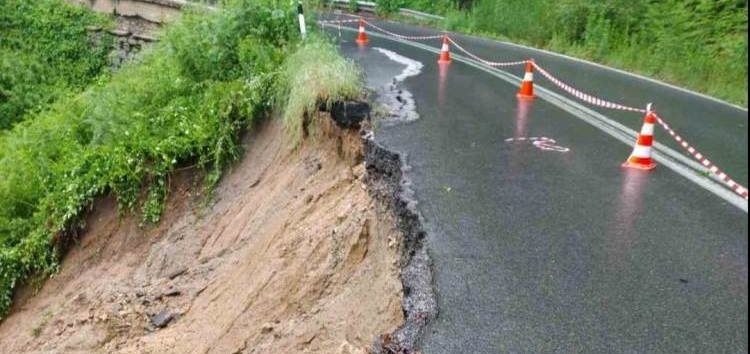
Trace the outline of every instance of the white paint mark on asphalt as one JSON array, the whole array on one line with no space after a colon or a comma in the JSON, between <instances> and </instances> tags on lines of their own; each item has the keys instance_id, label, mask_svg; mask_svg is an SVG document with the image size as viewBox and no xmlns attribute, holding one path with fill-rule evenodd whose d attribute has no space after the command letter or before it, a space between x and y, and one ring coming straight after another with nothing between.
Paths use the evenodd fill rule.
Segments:
<instances>
[{"instance_id":1,"label":"white paint mark on asphalt","mask_svg":"<svg viewBox=\"0 0 750 354\"><path fill-rule=\"evenodd\" d=\"M424 65L420 62L383 48L376 47L372 48L384 55L389 59L395 62L405 66L401 73L393 78L393 82L384 86L378 90L380 97L379 101L391 110L391 116L392 120L383 122L387 124L398 122L410 122L419 119L419 115L416 109L416 105L412 95L409 91L404 89L401 85L407 78L421 74Z\"/></svg>"},{"instance_id":2,"label":"white paint mark on asphalt","mask_svg":"<svg viewBox=\"0 0 750 354\"><path fill-rule=\"evenodd\" d=\"M511 143L514 142L529 142L535 147L543 151L549 151L565 153L569 152L571 150L568 148L563 146L557 145L557 142L553 139L545 137L520 137L518 138L511 138L505 139L505 142Z\"/></svg>"},{"instance_id":3,"label":"white paint mark on asphalt","mask_svg":"<svg viewBox=\"0 0 750 354\"><path fill-rule=\"evenodd\" d=\"M375 47L373 49L385 55L391 60L406 66L402 73L396 76L395 80L399 82L403 82L406 78L418 75L422 71L423 65L421 62L405 57L394 52L380 47Z\"/></svg>"}]
</instances>

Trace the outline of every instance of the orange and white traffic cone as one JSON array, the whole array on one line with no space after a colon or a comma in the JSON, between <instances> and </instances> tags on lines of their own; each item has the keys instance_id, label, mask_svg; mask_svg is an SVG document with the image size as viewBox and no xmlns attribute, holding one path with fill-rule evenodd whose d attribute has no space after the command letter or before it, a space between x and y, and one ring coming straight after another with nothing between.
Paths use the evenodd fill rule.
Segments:
<instances>
[{"instance_id":1,"label":"orange and white traffic cone","mask_svg":"<svg viewBox=\"0 0 750 354\"><path fill-rule=\"evenodd\" d=\"M447 35L443 35L443 41L438 63L442 64L446 64L451 62L450 48L449 43L449 39Z\"/></svg>"},{"instance_id":2,"label":"orange and white traffic cone","mask_svg":"<svg viewBox=\"0 0 750 354\"><path fill-rule=\"evenodd\" d=\"M365 31L365 23L364 19L360 18L359 23L359 33L355 43L357 43L361 45L368 43L368 37Z\"/></svg>"},{"instance_id":3,"label":"orange and white traffic cone","mask_svg":"<svg viewBox=\"0 0 750 354\"><path fill-rule=\"evenodd\" d=\"M655 115L651 110L649 105L640 134L639 134L633 151L628 159L622 166L626 168L632 168L644 170L652 170L657 166L651 156L651 152L653 144L654 125L658 121Z\"/></svg>"},{"instance_id":4,"label":"orange and white traffic cone","mask_svg":"<svg viewBox=\"0 0 750 354\"><path fill-rule=\"evenodd\" d=\"M520 89L517 95L518 98L525 99L533 99L535 98L533 86L533 60L528 60L526 64L525 72L524 76L522 80Z\"/></svg>"}]
</instances>

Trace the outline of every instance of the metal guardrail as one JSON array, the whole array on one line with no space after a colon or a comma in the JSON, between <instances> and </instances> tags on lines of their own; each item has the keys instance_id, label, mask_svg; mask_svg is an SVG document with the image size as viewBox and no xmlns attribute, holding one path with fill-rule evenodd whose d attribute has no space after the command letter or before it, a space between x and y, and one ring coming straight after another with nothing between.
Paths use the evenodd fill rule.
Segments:
<instances>
[{"instance_id":1,"label":"metal guardrail","mask_svg":"<svg viewBox=\"0 0 750 354\"><path fill-rule=\"evenodd\" d=\"M400 14L403 15L414 17L420 19L428 19L437 20L441 21L445 19L445 17L427 13L422 12L405 8L401 8L400 10Z\"/></svg>"},{"instance_id":2,"label":"metal guardrail","mask_svg":"<svg viewBox=\"0 0 750 354\"><path fill-rule=\"evenodd\" d=\"M444 20L444 17L409 9L405 8L401 8L398 12L402 15L408 16L420 19L437 20ZM375 13L378 5L374 2L364 1L357 1L357 8L362 11L370 13ZM350 0L332 0L331 3L335 6L341 8L349 8L350 4Z\"/></svg>"},{"instance_id":3,"label":"metal guardrail","mask_svg":"<svg viewBox=\"0 0 750 354\"><path fill-rule=\"evenodd\" d=\"M361 1L357 1L357 8L362 11L366 12L375 13L377 4L373 2ZM342 8L349 8L350 4L350 0L332 0L331 2L334 6Z\"/></svg>"}]
</instances>

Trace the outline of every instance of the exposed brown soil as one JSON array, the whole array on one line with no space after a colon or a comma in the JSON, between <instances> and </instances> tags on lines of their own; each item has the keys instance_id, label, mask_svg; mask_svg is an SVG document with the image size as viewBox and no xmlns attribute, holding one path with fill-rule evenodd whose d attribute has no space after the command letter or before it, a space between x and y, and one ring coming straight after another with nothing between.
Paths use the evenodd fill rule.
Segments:
<instances>
[{"instance_id":1,"label":"exposed brown soil","mask_svg":"<svg viewBox=\"0 0 750 354\"><path fill-rule=\"evenodd\" d=\"M361 158L361 143L356 132L342 132L326 122L320 138L306 141L296 151L288 148L281 123L272 121L256 128L246 139L246 155L214 192L215 201L205 207L202 197L194 195L194 171L185 170L174 177L166 213L159 225L143 228L134 216L118 217L113 198L99 200L88 217L86 230L64 259L60 273L45 282L37 292L30 284L18 292L11 315L0 325L0 353L365 353L377 335L390 333L403 323L402 288L399 278L401 235L390 211L369 196L362 181L365 173ZM161 312L162 317L175 317L162 329L153 324Z\"/></svg>"}]
</instances>

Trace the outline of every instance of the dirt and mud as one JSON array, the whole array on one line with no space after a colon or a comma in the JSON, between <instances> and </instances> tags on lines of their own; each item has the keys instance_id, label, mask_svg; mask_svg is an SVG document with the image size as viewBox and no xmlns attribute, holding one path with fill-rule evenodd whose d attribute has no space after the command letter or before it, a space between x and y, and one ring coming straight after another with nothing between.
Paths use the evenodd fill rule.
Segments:
<instances>
[{"instance_id":1,"label":"dirt and mud","mask_svg":"<svg viewBox=\"0 0 750 354\"><path fill-rule=\"evenodd\" d=\"M274 119L257 127L245 138L246 154L214 191L212 201L206 205L204 196L197 194L199 182L194 170L186 169L172 177L168 207L159 225L142 227L137 216L119 216L112 197L97 201L88 216L86 230L64 258L60 272L40 285L27 284L17 293L11 315L0 324L0 353L364 353L371 350L374 338L401 341L401 332L424 328L424 321L434 315L433 302L415 301L430 284L429 269L411 276L406 262L415 267L426 267L426 262L420 262L419 231L402 242L406 223L394 209L393 191L383 182L380 194L367 192L368 170L380 168L374 163L364 163L363 144L358 132L339 128L325 118L317 138L304 141L298 149L290 149L282 125ZM402 279L407 287L416 280L428 281L402 297Z\"/></svg>"}]
</instances>

